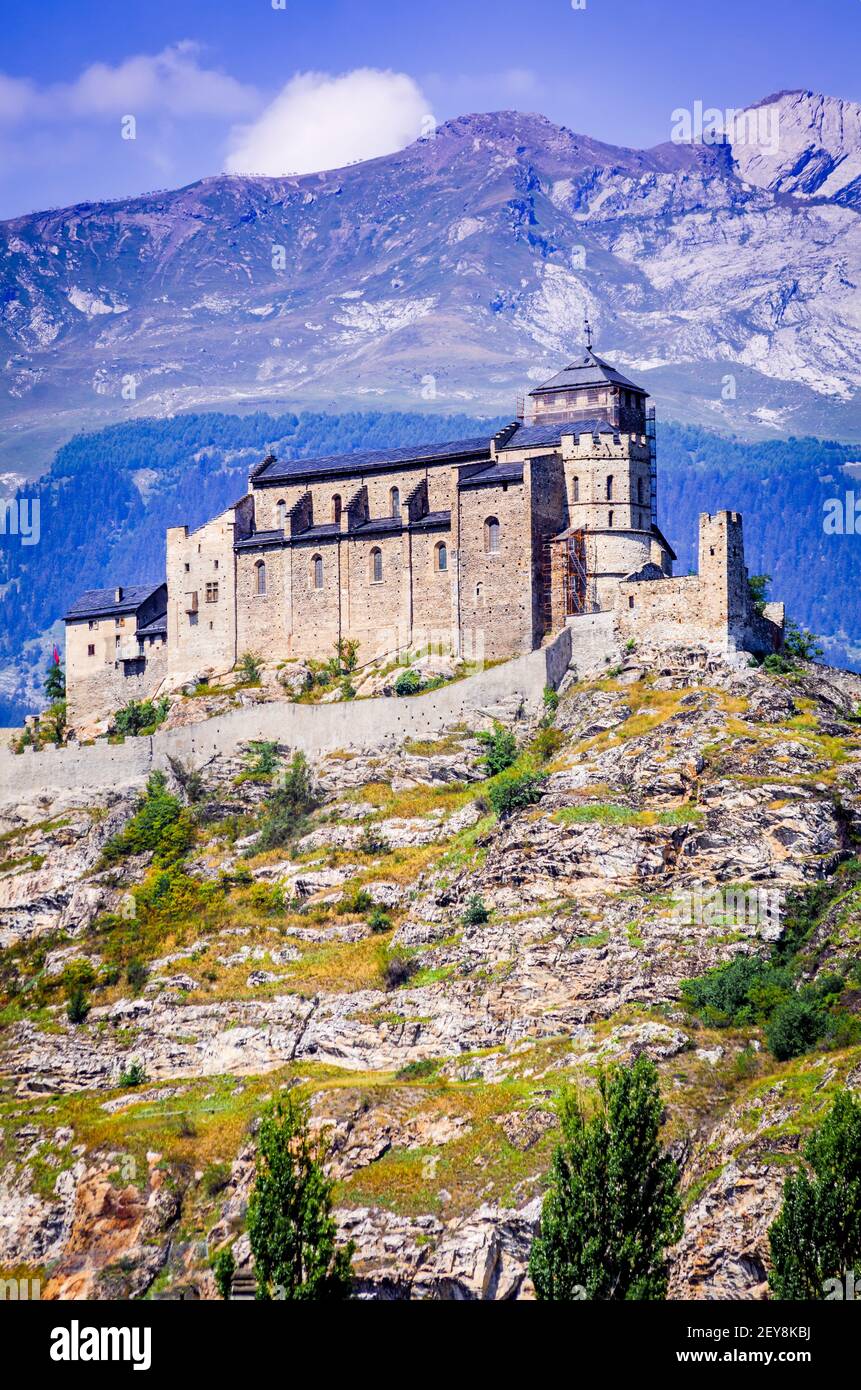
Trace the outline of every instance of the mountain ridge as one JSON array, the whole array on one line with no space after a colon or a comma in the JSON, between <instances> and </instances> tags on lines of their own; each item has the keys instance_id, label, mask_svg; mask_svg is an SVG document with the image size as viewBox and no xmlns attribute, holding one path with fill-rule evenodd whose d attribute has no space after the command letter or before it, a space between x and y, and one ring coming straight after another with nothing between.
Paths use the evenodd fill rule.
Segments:
<instances>
[{"instance_id":1,"label":"mountain ridge","mask_svg":"<svg viewBox=\"0 0 861 1390\"><path fill-rule=\"evenodd\" d=\"M72 434L123 418L204 409L387 407L489 413L511 412L516 392L548 375L577 348L588 312L599 349L651 389L662 416L756 436L802 433L861 440L861 328L855 304L861 268L861 106L797 91L762 101L779 109L781 149L772 157L737 143L662 143L647 151L609 145L533 114L507 111L458 117L396 154L301 178L213 175L179 189L27 215L0 224L4 263L0 333L7 385L0 395L0 467L29 477L44 468L53 449Z\"/></svg>"}]
</instances>

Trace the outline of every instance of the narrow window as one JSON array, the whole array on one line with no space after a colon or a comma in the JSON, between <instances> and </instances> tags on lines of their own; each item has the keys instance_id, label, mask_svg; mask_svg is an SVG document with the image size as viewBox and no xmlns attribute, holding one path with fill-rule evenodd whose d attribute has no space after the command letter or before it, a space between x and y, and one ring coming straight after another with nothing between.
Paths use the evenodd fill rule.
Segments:
<instances>
[{"instance_id":1,"label":"narrow window","mask_svg":"<svg viewBox=\"0 0 861 1390\"><path fill-rule=\"evenodd\" d=\"M214 568L217 572L219 568L219 560L215 558L214 563Z\"/></svg>"},{"instance_id":2,"label":"narrow window","mask_svg":"<svg viewBox=\"0 0 861 1390\"><path fill-rule=\"evenodd\" d=\"M189 562L185 562L184 567L184 571L187 573L191 572L190 571L190 564Z\"/></svg>"},{"instance_id":3,"label":"narrow window","mask_svg":"<svg viewBox=\"0 0 861 1390\"><path fill-rule=\"evenodd\" d=\"M392 517L400 517L400 493L398 487L392 487L390 491L390 513Z\"/></svg>"},{"instance_id":4,"label":"narrow window","mask_svg":"<svg viewBox=\"0 0 861 1390\"><path fill-rule=\"evenodd\" d=\"M443 542L439 542L435 548L436 560L436 569L441 572L447 571L447 545Z\"/></svg>"},{"instance_id":5,"label":"narrow window","mask_svg":"<svg viewBox=\"0 0 861 1390\"><path fill-rule=\"evenodd\" d=\"M321 555L315 555L312 560L313 581L313 585L316 590L321 590L323 587L323 563Z\"/></svg>"},{"instance_id":6,"label":"narrow window","mask_svg":"<svg viewBox=\"0 0 861 1390\"><path fill-rule=\"evenodd\" d=\"M88 644L88 656L91 657L95 655L95 644Z\"/></svg>"},{"instance_id":7,"label":"narrow window","mask_svg":"<svg viewBox=\"0 0 861 1390\"><path fill-rule=\"evenodd\" d=\"M383 568L382 553L380 547L374 547L371 552L371 578L373 583L381 583L383 578Z\"/></svg>"},{"instance_id":8,"label":"narrow window","mask_svg":"<svg viewBox=\"0 0 861 1390\"><path fill-rule=\"evenodd\" d=\"M635 605L635 601L633 596L629 596L628 603L629 609L633 609Z\"/></svg>"},{"instance_id":9,"label":"narrow window","mask_svg":"<svg viewBox=\"0 0 861 1390\"><path fill-rule=\"evenodd\" d=\"M497 517L488 517L484 524L485 550L488 553L495 553L499 552L500 546L500 526Z\"/></svg>"},{"instance_id":10,"label":"narrow window","mask_svg":"<svg viewBox=\"0 0 861 1390\"><path fill-rule=\"evenodd\" d=\"M287 508L286 501L282 499L277 502L276 509L276 527L283 530L286 526L287 518Z\"/></svg>"},{"instance_id":11,"label":"narrow window","mask_svg":"<svg viewBox=\"0 0 861 1390\"><path fill-rule=\"evenodd\" d=\"M332 499L332 520L335 525L339 525L341 520L342 510L342 499L339 494L335 494Z\"/></svg>"},{"instance_id":12,"label":"narrow window","mask_svg":"<svg viewBox=\"0 0 861 1390\"><path fill-rule=\"evenodd\" d=\"M256 591L257 595L262 596L266 595L267 589L266 564L262 561L256 562Z\"/></svg>"},{"instance_id":13,"label":"narrow window","mask_svg":"<svg viewBox=\"0 0 861 1390\"><path fill-rule=\"evenodd\" d=\"M608 527L613 529L614 523L614 514L612 510L608 514Z\"/></svg>"},{"instance_id":14,"label":"narrow window","mask_svg":"<svg viewBox=\"0 0 861 1390\"><path fill-rule=\"evenodd\" d=\"M642 506L644 502L643 490L643 482L642 477L638 479L637 487L638 503Z\"/></svg>"},{"instance_id":15,"label":"narrow window","mask_svg":"<svg viewBox=\"0 0 861 1390\"><path fill-rule=\"evenodd\" d=\"M606 496L607 500L613 500L613 484L614 482L613 475L608 475L606 482Z\"/></svg>"},{"instance_id":16,"label":"narrow window","mask_svg":"<svg viewBox=\"0 0 861 1390\"><path fill-rule=\"evenodd\" d=\"M573 500L575 503L580 501L580 488L579 477L575 476L572 481L573 485Z\"/></svg>"}]
</instances>

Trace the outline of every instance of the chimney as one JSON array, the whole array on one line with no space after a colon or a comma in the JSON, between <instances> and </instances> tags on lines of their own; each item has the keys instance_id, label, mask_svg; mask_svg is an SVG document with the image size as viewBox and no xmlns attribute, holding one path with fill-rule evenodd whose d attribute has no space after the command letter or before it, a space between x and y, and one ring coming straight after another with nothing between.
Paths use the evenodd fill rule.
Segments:
<instances>
[{"instance_id":1,"label":"chimney","mask_svg":"<svg viewBox=\"0 0 861 1390\"><path fill-rule=\"evenodd\" d=\"M123 598L123 587L117 586L115 590L115 602L120 603Z\"/></svg>"}]
</instances>

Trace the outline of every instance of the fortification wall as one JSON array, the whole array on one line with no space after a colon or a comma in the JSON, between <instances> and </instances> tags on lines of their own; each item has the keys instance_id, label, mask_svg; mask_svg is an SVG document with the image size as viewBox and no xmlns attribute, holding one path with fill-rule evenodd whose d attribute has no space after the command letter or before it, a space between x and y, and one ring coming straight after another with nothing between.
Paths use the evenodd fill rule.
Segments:
<instances>
[{"instance_id":1,"label":"fortification wall","mask_svg":"<svg viewBox=\"0 0 861 1390\"><path fill-rule=\"evenodd\" d=\"M198 766L251 740L275 739L284 746L312 757L335 750L360 751L412 737L429 738L456 723L493 712L495 706L521 703L528 714L540 713L545 685L558 686L571 660L571 634L567 628L545 647L428 694L404 699L390 697L323 706L276 703L259 705L191 725L112 745L107 742L17 754L0 748L0 806L35 806L61 792L77 792L97 798L100 791L141 786L151 770L166 767L169 754Z\"/></svg>"}]
</instances>

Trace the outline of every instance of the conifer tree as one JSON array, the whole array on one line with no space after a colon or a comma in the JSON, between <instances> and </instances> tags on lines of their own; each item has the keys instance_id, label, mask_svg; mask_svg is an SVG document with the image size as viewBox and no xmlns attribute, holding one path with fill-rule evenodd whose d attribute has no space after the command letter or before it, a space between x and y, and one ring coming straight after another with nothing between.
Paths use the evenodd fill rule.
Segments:
<instances>
[{"instance_id":1,"label":"conifer tree","mask_svg":"<svg viewBox=\"0 0 861 1390\"><path fill-rule=\"evenodd\" d=\"M598 1109L589 1115L580 1099L569 1094L562 1101L562 1140L555 1152L539 1230L530 1254L530 1273L539 1299L565 1301L584 1298L602 1300L657 1300L666 1298L668 1275L666 1250L682 1236L677 1164L662 1150L658 1137L663 1113L656 1066L643 1055L632 1064L599 1077Z\"/></svg>"}]
</instances>

